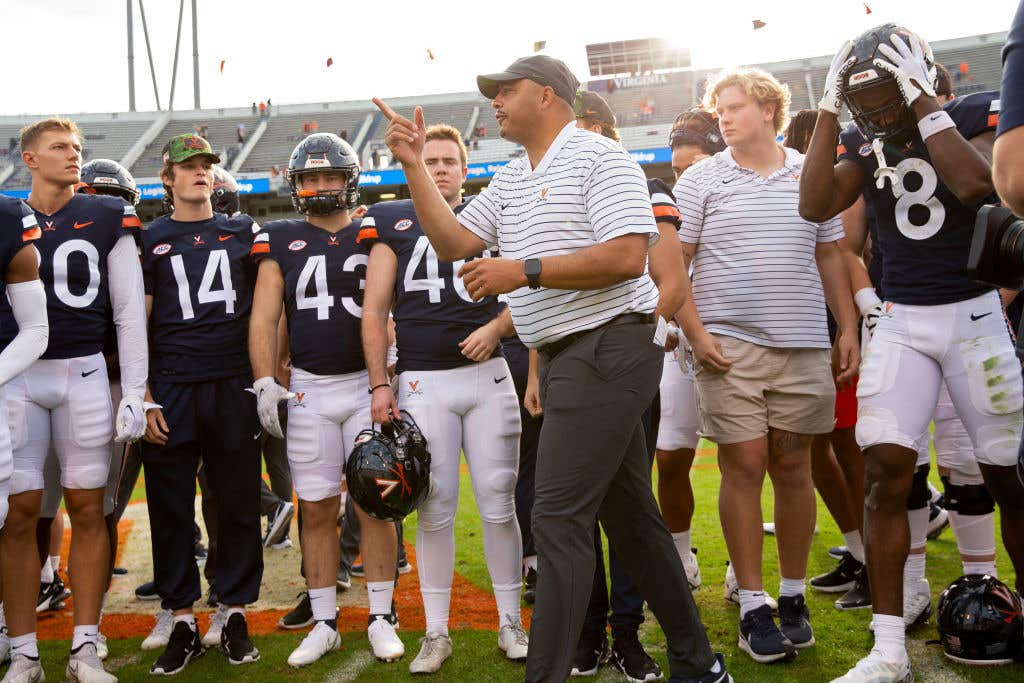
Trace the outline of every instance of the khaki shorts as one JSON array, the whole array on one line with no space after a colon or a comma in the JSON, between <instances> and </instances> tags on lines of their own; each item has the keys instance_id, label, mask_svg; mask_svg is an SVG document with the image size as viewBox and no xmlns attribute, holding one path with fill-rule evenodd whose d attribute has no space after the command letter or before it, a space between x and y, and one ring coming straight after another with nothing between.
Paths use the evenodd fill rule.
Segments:
<instances>
[{"instance_id":1,"label":"khaki shorts","mask_svg":"<svg viewBox=\"0 0 1024 683\"><path fill-rule=\"evenodd\" d=\"M726 357L735 363L725 374L713 373L697 363L695 369L701 435L719 444L730 444L753 440L766 435L770 427L800 434L824 434L833 431L836 392L831 372L829 350L809 348L771 348L723 335L715 334Z\"/></svg>"}]
</instances>

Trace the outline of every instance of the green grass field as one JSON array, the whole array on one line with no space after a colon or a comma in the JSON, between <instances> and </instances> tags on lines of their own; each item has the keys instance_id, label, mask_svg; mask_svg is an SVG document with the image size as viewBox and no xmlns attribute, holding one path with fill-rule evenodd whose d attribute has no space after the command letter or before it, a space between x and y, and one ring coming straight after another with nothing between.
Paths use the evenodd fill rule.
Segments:
<instances>
[{"instance_id":1,"label":"green grass field","mask_svg":"<svg viewBox=\"0 0 1024 683\"><path fill-rule=\"evenodd\" d=\"M729 670L737 681L827 681L842 674L870 648L872 639L867 629L871 611L843 613L832 608L833 597L809 591L808 598L817 644L786 665L758 666L736 647L738 608L725 602L722 593L726 557L724 541L718 522L717 495L719 476L713 455L701 455L692 474L697 503L693 527L694 545L698 547L704 585L695 595L713 647L725 653ZM409 679L407 664L416 653L421 632L400 631L408 652L400 663L386 664L374 662L363 633L344 634L342 650L301 671L289 668L284 661L304 634L284 633L255 639L263 655L259 663L240 668L230 666L222 655L212 650L176 678L181 681L247 680L255 683L265 681L361 681L383 683ZM498 650L494 631L453 630L454 654L434 680L445 681L521 681L524 667L507 662ZM926 642L937 637L933 620L907 638L917 681L1024 681L1024 666L979 669L952 664L942 656L941 647ZM483 590L490 590L479 527L468 476L464 474L457 524L457 571ZM123 681L149 680L148 669L157 653L143 652L138 648L141 639L111 641L108 667ZM961 572L952 533L948 530L937 540L928 543L928 573L934 597ZM841 543L841 536L819 500L818 523L821 532L815 536L809 570L811 576L830 569L834 562L826 554L828 547ZM67 641L42 642L42 652L50 680L61 680L67 655ZM640 637L667 673L663 635L650 613ZM765 537L765 587L777 595L778 576L774 537ZM605 668L594 681L624 680L613 669ZM772 489L767 484L762 503L768 520L772 507ZM1000 549L999 573L1011 577L1010 564ZM406 540L411 543L415 537L415 515L406 525Z\"/></svg>"}]
</instances>

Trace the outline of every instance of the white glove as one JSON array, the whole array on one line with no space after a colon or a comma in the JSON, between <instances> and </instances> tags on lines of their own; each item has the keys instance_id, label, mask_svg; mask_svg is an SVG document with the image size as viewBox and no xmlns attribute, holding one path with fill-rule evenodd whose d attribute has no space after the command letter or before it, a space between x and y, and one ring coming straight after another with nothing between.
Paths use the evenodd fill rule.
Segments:
<instances>
[{"instance_id":1,"label":"white glove","mask_svg":"<svg viewBox=\"0 0 1024 683\"><path fill-rule=\"evenodd\" d=\"M896 49L883 43L879 45L879 50L887 57L889 61L877 58L872 61L875 65L893 75L907 104L911 105L923 93L931 97L936 95L924 54L920 39L912 33L909 37L910 43L909 47L900 36L891 33L890 40Z\"/></svg>"},{"instance_id":2,"label":"white glove","mask_svg":"<svg viewBox=\"0 0 1024 683\"><path fill-rule=\"evenodd\" d=\"M116 430L115 443L133 442L141 438L145 432L146 426L146 416L142 398L137 396L124 396L120 402L118 409L115 426Z\"/></svg>"},{"instance_id":3,"label":"white glove","mask_svg":"<svg viewBox=\"0 0 1024 683\"><path fill-rule=\"evenodd\" d=\"M256 396L259 419L264 430L272 436L280 439L284 437L279 418L278 405L281 401L285 401L295 398L296 395L278 384L273 377L268 376L257 379L254 383L253 390Z\"/></svg>"},{"instance_id":4,"label":"white glove","mask_svg":"<svg viewBox=\"0 0 1024 683\"><path fill-rule=\"evenodd\" d=\"M863 314L863 320L865 329L869 340L872 337L879 320L883 314L882 303L880 302Z\"/></svg>"},{"instance_id":5,"label":"white glove","mask_svg":"<svg viewBox=\"0 0 1024 683\"><path fill-rule=\"evenodd\" d=\"M818 109L830 112L837 115L842 107L843 103L843 93L845 77L849 69L855 63L856 58L850 55L854 45L853 41L848 40L843 45L838 53L834 56L825 81L824 94L818 104Z\"/></svg>"}]
</instances>

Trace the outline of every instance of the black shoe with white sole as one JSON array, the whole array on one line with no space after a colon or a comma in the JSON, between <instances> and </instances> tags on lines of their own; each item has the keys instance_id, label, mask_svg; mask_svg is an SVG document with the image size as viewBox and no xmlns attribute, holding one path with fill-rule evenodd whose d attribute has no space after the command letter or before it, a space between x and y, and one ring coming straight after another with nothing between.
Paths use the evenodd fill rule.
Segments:
<instances>
[{"instance_id":1,"label":"black shoe with white sole","mask_svg":"<svg viewBox=\"0 0 1024 683\"><path fill-rule=\"evenodd\" d=\"M733 683L733 679L726 669L724 655L721 653L715 653L715 664L712 669L702 675L695 677L672 676L667 683Z\"/></svg>"},{"instance_id":2,"label":"black shoe with white sole","mask_svg":"<svg viewBox=\"0 0 1024 683\"><path fill-rule=\"evenodd\" d=\"M184 622L176 622L171 633L168 644L163 652L151 668L151 674L168 676L177 674L185 668L191 660L203 655L204 651L198 632Z\"/></svg>"},{"instance_id":3,"label":"black shoe with white sole","mask_svg":"<svg viewBox=\"0 0 1024 683\"><path fill-rule=\"evenodd\" d=\"M796 649L793 645L783 634L773 619L771 610L767 605L763 605L749 612L740 622L739 647L758 663L764 664L787 660L796 656Z\"/></svg>"},{"instance_id":4,"label":"black shoe with white sole","mask_svg":"<svg viewBox=\"0 0 1024 683\"><path fill-rule=\"evenodd\" d=\"M617 669L632 683L641 683L660 680L664 677L659 665L646 653L636 634L632 633L615 637L612 646L610 660Z\"/></svg>"},{"instance_id":5,"label":"black shoe with white sole","mask_svg":"<svg viewBox=\"0 0 1024 683\"><path fill-rule=\"evenodd\" d=\"M834 559L838 560L842 559L843 555L849 552L848 546L844 545L839 546L832 546L828 551L828 555Z\"/></svg>"},{"instance_id":6,"label":"black shoe with white sole","mask_svg":"<svg viewBox=\"0 0 1024 683\"><path fill-rule=\"evenodd\" d=\"M867 572L864 566L858 573L854 586L842 596L834 602L836 608L842 610L849 610L866 609L871 608L872 604L870 585Z\"/></svg>"},{"instance_id":7,"label":"black shoe with white sole","mask_svg":"<svg viewBox=\"0 0 1024 683\"><path fill-rule=\"evenodd\" d=\"M278 627L290 630L296 630L305 628L313 624L314 622L310 599L308 593L304 591L303 593L299 594L301 598L298 604L288 613L281 618L278 623Z\"/></svg>"},{"instance_id":8,"label":"black shoe with white sole","mask_svg":"<svg viewBox=\"0 0 1024 683\"><path fill-rule=\"evenodd\" d=\"M259 651L250 640L244 615L236 612L229 617L222 631L220 649L228 658L230 664L239 665L257 661L260 657Z\"/></svg>"},{"instance_id":9,"label":"black shoe with white sole","mask_svg":"<svg viewBox=\"0 0 1024 683\"><path fill-rule=\"evenodd\" d=\"M809 611L806 604L804 594L794 596L780 596L778 601L779 605L779 627L783 635L798 649L813 646L815 642L813 631L809 621Z\"/></svg>"},{"instance_id":10,"label":"black shoe with white sole","mask_svg":"<svg viewBox=\"0 0 1024 683\"><path fill-rule=\"evenodd\" d=\"M268 517L267 528L263 541L263 545L265 548L281 543L284 539L288 537L290 529L290 523L294 515L294 507L293 503L286 501L280 501Z\"/></svg>"},{"instance_id":11,"label":"black shoe with white sole","mask_svg":"<svg viewBox=\"0 0 1024 683\"><path fill-rule=\"evenodd\" d=\"M581 636L574 655L570 676L591 676L595 675L608 654L608 644L605 632L591 633L584 632Z\"/></svg>"},{"instance_id":12,"label":"black shoe with white sole","mask_svg":"<svg viewBox=\"0 0 1024 683\"><path fill-rule=\"evenodd\" d=\"M850 553L846 553L835 568L824 574L814 577L810 581L810 586L816 590L827 593L843 593L852 588L856 582L858 572L864 565L853 557Z\"/></svg>"}]
</instances>

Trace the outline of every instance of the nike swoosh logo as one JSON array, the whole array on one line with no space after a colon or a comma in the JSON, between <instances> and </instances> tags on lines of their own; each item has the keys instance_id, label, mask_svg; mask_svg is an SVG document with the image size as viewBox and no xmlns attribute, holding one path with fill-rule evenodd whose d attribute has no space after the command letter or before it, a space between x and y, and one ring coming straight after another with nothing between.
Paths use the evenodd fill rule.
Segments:
<instances>
[{"instance_id":1,"label":"nike swoosh logo","mask_svg":"<svg viewBox=\"0 0 1024 683\"><path fill-rule=\"evenodd\" d=\"M508 377L507 376L507 375L500 378L496 378L493 380L495 384L497 384L501 382Z\"/></svg>"},{"instance_id":2,"label":"nike swoosh logo","mask_svg":"<svg viewBox=\"0 0 1024 683\"><path fill-rule=\"evenodd\" d=\"M90 221L83 223L79 223L76 221L73 225L74 230L75 229L81 229L89 226L93 224L94 222L95 221Z\"/></svg>"},{"instance_id":3,"label":"nike swoosh logo","mask_svg":"<svg viewBox=\"0 0 1024 683\"><path fill-rule=\"evenodd\" d=\"M987 312L980 315L971 314L970 317L972 321L976 321L981 319L991 314L991 312Z\"/></svg>"},{"instance_id":4,"label":"nike swoosh logo","mask_svg":"<svg viewBox=\"0 0 1024 683\"><path fill-rule=\"evenodd\" d=\"M938 118L943 114L940 112L929 116L929 120L932 121L936 120Z\"/></svg>"},{"instance_id":5,"label":"nike swoosh logo","mask_svg":"<svg viewBox=\"0 0 1024 683\"><path fill-rule=\"evenodd\" d=\"M217 237L220 242L226 241L234 237L234 235L221 235Z\"/></svg>"},{"instance_id":6,"label":"nike swoosh logo","mask_svg":"<svg viewBox=\"0 0 1024 683\"><path fill-rule=\"evenodd\" d=\"M724 184L728 184L737 179L734 176L733 178L727 179L722 179L721 183Z\"/></svg>"},{"instance_id":7,"label":"nike swoosh logo","mask_svg":"<svg viewBox=\"0 0 1024 683\"><path fill-rule=\"evenodd\" d=\"M99 370L97 368L87 372L83 371L82 370L81 375L83 378L89 376Z\"/></svg>"}]
</instances>

